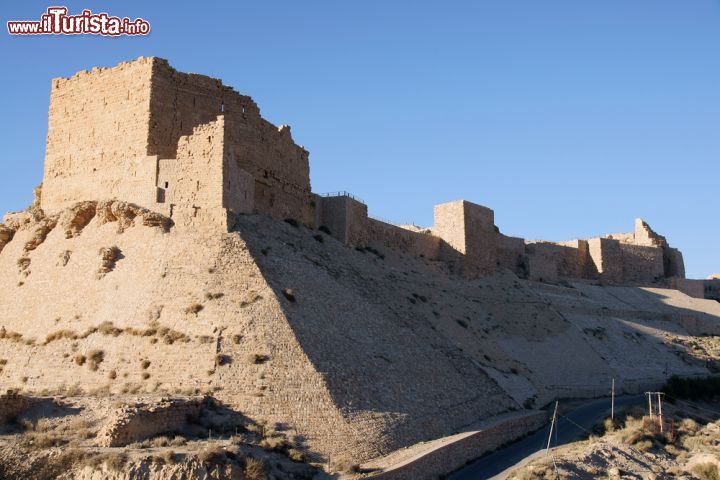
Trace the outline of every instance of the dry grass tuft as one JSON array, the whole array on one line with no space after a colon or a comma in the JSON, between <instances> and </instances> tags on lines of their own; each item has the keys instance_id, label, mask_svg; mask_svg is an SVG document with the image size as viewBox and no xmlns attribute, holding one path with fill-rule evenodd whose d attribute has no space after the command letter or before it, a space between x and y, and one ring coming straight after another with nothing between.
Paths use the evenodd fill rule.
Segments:
<instances>
[{"instance_id":1,"label":"dry grass tuft","mask_svg":"<svg viewBox=\"0 0 720 480\"><path fill-rule=\"evenodd\" d=\"M193 303L186 308L185 311L186 314L194 314L196 315L205 308L203 305L198 303Z\"/></svg>"},{"instance_id":2,"label":"dry grass tuft","mask_svg":"<svg viewBox=\"0 0 720 480\"><path fill-rule=\"evenodd\" d=\"M359 470L359 465L356 464L346 459L340 459L330 463L330 469L335 472L344 473L357 473Z\"/></svg>"},{"instance_id":3,"label":"dry grass tuft","mask_svg":"<svg viewBox=\"0 0 720 480\"><path fill-rule=\"evenodd\" d=\"M269 356L263 354L255 353L251 353L246 356L248 363L253 364L262 364L268 361L269 360Z\"/></svg>"},{"instance_id":4,"label":"dry grass tuft","mask_svg":"<svg viewBox=\"0 0 720 480\"><path fill-rule=\"evenodd\" d=\"M88 352L88 367L93 371L97 371L99 364L103 362L104 358L104 351L95 349Z\"/></svg>"},{"instance_id":5,"label":"dry grass tuft","mask_svg":"<svg viewBox=\"0 0 720 480\"><path fill-rule=\"evenodd\" d=\"M15 342L20 342L22 341L23 335L17 332L9 331L4 328L6 327L0 327L0 339L6 339Z\"/></svg>"},{"instance_id":6,"label":"dry grass tuft","mask_svg":"<svg viewBox=\"0 0 720 480\"><path fill-rule=\"evenodd\" d=\"M198 461L205 465L214 464L219 464L223 463L226 459L226 453L220 446L214 445L215 446L210 446L200 451L197 456Z\"/></svg>"},{"instance_id":7,"label":"dry grass tuft","mask_svg":"<svg viewBox=\"0 0 720 480\"><path fill-rule=\"evenodd\" d=\"M267 480L267 474L266 472L267 468L265 463L262 459L258 459L250 457L247 457L245 461L244 473L247 480Z\"/></svg>"},{"instance_id":8,"label":"dry grass tuft","mask_svg":"<svg viewBox=\"0 0 720 480\"><path fill-rule=\"evenodd\" d=\"M79 366L81 366L85 364L87 359L86 359L85 355L79 354L74 357L74 359L75 363Z\"/></svg>"},{"instance_id":9,"label":"dry grass tuft","mask_svg":"<svg viewBox=\"0 0 720 480\"><path fill-rule=\"evenodd\" d=\"M63 329L64 330L59 330L48 335L44 342L44 346L54 341L63 339L67 339L74 340L78 339L78 335L75 331L71 330Z\"/></svg>"},{"instance_id":10,"label":"dry grass tuft","mask_svg":"<svg viewBox=\"0 0 720 480\"><path fill-rule=\"evenodd\" d=\"M699 480L720 480L720 473L716 464L707 462L709 463L703 463L693 466L691 470L694 475L698 477Z\"/></svg>"},{"instance_id":11,"label":"dry grass tuft","mask_svg":"<svg viewBox=\"0 0 720 480\"><path fill-rule=\"evenodd\" d=\"M277 451L286 451L289 445L287 441L284 437L276 436L272 434L262 439L259 444L260 447L268 450Z\"/></svg>"},{"instance_id":12,"label":"dry grass tuft","mask_svg":"<svg viewBox=\"0 0 720 480\"><path fill-rule=\"evenodd\" d=\"M97 330L104 335L112 336L116 337L123 333L123 330L115 327L113 323L114 322L106 321L97 326Z\"/></svg>"},{"instance_id":13,"label":"dry grass tuft","mask_svg":"<svg viewBox=\"0 0 720 480\"><path fill-rule=\"evenodd\" d=\"M165 447L170 446L171 442L169 438L166 436L158 436L160 437L156 437L151 440L151 445L156 448Z\"/></svg>"},{"instance_id":14,"label":"dry grass tuft","mask_svg":"<svg viewBox=\"0 0 720 480\"><path fill-rule=\"evenodd\" d=\"M292 448L290 448L287 452L288 457L293 461L302 463L306 461L306 457L304 453L296 449Z\"/></svg>"},{"instance_id":15,"label":"dry grass tuft","mask_svg":"<svg viewBox=\"0 0 720 480\"><path fill-rule=\"evenodd\" d=\"M231 363L232 363L232 359L233 358L228 355L221 354L217 354L215 358L216 364L219 366L227 365Z\"/></svg>"}]
</instances>

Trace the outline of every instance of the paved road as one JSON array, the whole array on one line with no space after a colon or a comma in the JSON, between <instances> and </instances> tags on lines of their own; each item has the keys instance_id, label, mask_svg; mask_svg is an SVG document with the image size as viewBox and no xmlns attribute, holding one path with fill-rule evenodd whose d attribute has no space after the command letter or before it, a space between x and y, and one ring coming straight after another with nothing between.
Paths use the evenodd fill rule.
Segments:
<instances>
[{"instance_id":1,"label":"paved road","mask_svg":"<svg viewBox=\"0 0 720 480\"><path fill-rule=\"evenodd\" d=\"M502 473L546 447L549 430L549 425L527 437L483 457L464 467L448 477L448 480L484 480L494 478L500 479L506 476ZM598 421L610 413L610 398L593 400L559 418L557 434L557 444L561 445L572 442L587 434L584 430L573 424L577 424L588 430ZM616 397L615 407L639 404L643 404L645 398L641 395Z\"/></svg>"}]
</instances>

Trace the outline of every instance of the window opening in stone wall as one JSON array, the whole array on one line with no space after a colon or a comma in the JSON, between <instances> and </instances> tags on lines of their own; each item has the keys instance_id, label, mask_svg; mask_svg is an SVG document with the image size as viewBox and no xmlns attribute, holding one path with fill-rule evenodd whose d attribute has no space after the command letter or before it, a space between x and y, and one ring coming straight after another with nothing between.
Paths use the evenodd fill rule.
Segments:
<instances>
[{"instance_id":1,"label":"window opening in stone wall","mask_svg":"<svg viewBox=\"0 0 720 480\"><path fill-rule=\"evenodd\" d=\"M164 184L164 188L165 188L167 189L169 185L169 182L165 182Z\"/></svg>"},{"instance_id":2,"label":"window opening in stone wall","mask_svg":"<svg viewBox=\"0 0 720 480\"><path fill-rule=\"evenodd\" d=\"M224 112L224 101L221 102L220 111L221 113Z\"/></svg>"}]
</instances>

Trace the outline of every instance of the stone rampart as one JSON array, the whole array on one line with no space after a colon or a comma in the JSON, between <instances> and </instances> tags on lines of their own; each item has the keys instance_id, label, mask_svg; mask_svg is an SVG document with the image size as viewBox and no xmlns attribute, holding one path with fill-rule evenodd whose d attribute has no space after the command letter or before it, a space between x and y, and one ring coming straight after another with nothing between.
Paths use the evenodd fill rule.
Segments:
<instances>
[{"instance_id":1,"label":"stone rampart","mask_svg":"<svg viewBox=\"0 0 720 480\"><path fill-rule=\"evenodd\" d=\"M97 444L102 447L113 447L124 446L134 442L161 435L180 431L187 425L188 419L199 414L202 407L202 400L163 399L150 404L123 405L113 412L107 422L98 433Z\"/></svg>"},{"instance_id":2,"label":"stone rampart","mask_svg":"<svg viewBox=\"0 0 720 480\"><path fill-rule=\"evenodd\" d=\"M142 58L113 67L81 72L72 77L52 80L44 182L41 207L50 214L80 202L115 199L136 204L171 218L178 228L227 231L233 228L238 214L262 213L278 219L293 219L309 227L326 226L338 240L352 246L367 246L373 241L411 254L446 262L451 270L471 278L494 274L498 268L508 269L525 278L555 282L562 278L591 279L610 284L653 282L660 278L685 277L682 255L639 218L633 232L570 242L526 242L499 234L491 209L462 200L434 206L434 226L426 230L406 228L369 218L367 205L349 196L321 197L311 193L308 151L294 143L289 126L278 127L263 119L255 102L217 79L201 75L178 72L161 58ZM0 248L11 239L9 229L0 229Z\"/></svg>"}]
</instances>

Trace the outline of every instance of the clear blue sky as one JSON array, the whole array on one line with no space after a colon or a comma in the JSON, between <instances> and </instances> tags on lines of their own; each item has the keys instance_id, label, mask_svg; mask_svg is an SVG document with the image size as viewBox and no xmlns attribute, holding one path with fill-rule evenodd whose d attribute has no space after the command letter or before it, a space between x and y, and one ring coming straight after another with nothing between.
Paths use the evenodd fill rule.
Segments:
<instances>
[{"instance_id":1,"label":"clear blue sky","mask_svg":"<svg viewBox=\"0 0 720 480\"><path fill-rule=\"evenodd\" d=\"M2 56L0 133L3 183L0 192L0 212L22 209L30 202L32 187L41 182L50 79L95 66L108 66L143 55L166 57L177 69L213 75L254 98L269 121L292 124L294 139L310 150L313 191L348 190L367 201L371 213L397 221L431 225L433 204L462 198L493 208L501 231L531 239L561 240L631 230L635 216L641 216L684 252L688 276L703 278L720 270L718 203L720 171L720 0L608 0L358 1L98 2L65 2L73 14L84 8L151 21L153 32L145 38L53 37L9 37L4 24L8 20L37 20L47 6L63 2L3 2L0 52Z\"/></svg>"}]
</instances>

